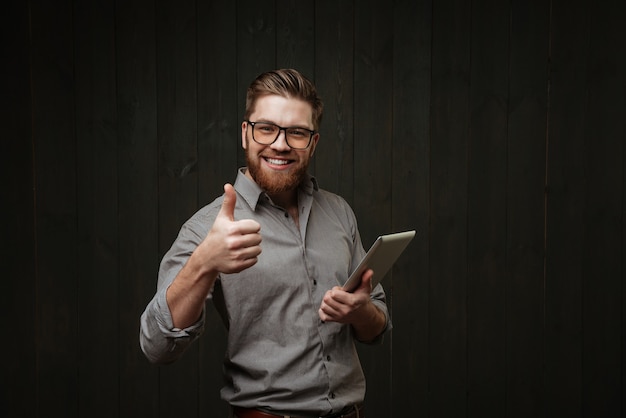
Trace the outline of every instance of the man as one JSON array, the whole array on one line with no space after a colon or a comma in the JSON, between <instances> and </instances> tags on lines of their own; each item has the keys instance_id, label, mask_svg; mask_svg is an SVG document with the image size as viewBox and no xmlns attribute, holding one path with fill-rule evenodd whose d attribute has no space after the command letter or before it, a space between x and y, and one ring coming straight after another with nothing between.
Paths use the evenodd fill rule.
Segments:
<instances>
[{"instance_id":1,"label":"man","mask_svg":"<svg viewBox=\"0 0 626 418\"><path fill-rule=\"evenodd\" d=\"M168 363L176 360L203 331L205 300L212 299L229 332L224 367L225 385L220 394L232 407L235 418L284 416L315 417L362 417L365 381L354 344L355 340L367 343L377 343L391 326L382 286L371 287L372 270L365 272L360 285L353 293L344 292L340 286L365 254L352 210L342 198L321 189L307 171L320 137L318 131L322 113L322 104L312 83L295 70L278 70L261 74L247 90L245 119L241 126L242 145L245 150L247 167L239 170L234 187L226 183L223 196L199 211L185 223L172 247L164 257L160 267L157 292L142 314L140 340L142 349L149 360L155 363Z\"/></svg>"}]
</instances>

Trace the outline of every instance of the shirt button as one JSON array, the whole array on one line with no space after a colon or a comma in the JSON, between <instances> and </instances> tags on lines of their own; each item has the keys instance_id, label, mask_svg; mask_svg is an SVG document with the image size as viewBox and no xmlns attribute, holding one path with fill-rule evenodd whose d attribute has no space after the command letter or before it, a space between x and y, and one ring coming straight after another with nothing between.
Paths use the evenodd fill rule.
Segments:
<instances>
[{"instance_id":1,"label":"shirt button","mask_svg":"<svg viewBox=\"0 0 626 418\"><path fill-rule=\"evenodd\" d=\"M314 279L313 282L314 285L317 285L317 280Z\"/></svg>"},{"instance_id":2,"label":"shirt button","mask_svg":"<svg viewBox=\"0 0 626 418\"><path fill-rule=\"evenodd\" d=\"M329 395L329 396L331 399L335 399L335 395L334 392L331 392Z\"/></svg>"},{"instance_id":3,"label":"shirt button","mask_svg":"<svg viewBox=\"0 0 626 418\"><path fill-rule=\"evenodd\" d=\"M327 355L326 360L329 361L331 360L331 356L329 355Z\"/></svg>"}]
</instances>

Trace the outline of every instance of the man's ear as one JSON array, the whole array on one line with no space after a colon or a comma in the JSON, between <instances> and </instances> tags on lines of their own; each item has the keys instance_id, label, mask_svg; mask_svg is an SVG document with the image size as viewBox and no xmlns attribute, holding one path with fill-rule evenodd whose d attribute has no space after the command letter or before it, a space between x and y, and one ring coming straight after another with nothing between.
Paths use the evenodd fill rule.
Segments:
<instances>
[{"instance_id":1,"label":"man's ear","mask_svg":"<svg viewBox=\"0 0 626 418\"><path fill-rule=\"evenodd\" d=\"M316 147L320 137L320 135L319 133L315 133L313 136L312 140L310 156L313 157Z\"/></svg>"},{"instance_id":2,"label":"man's ear","mask_svg":"<svg viewBox=\"0 0 626 418\"><path fill-rule=\"evenodd\" d=\"M243 121L241 127L241 132L242 148L245 149L247 148L247 143L246 139L247 135L247 127L248 125L246 121Z\"/></svg>"}]
</instances>

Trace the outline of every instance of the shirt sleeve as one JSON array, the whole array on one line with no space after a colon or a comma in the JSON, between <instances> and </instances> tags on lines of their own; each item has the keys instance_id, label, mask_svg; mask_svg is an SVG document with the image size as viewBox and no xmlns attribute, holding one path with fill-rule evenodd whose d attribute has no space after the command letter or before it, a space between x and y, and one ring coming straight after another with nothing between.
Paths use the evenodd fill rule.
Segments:
<instances>
[{"instance_id":1,"label":"shirt sleeve","mask_svg":"<svg viewBox=\"0 0 626 418\"><path fill-rule=\"evenodd\" d=\"M171 363L179 358L183 353L204 331L205 310L196 323L184 329L175 328L166 298L166 291L195 249L205 237L208 230L206 213L198 211L181 229L174 243L161 261L158 278L157 291L141 316L140 325L140 346L145 355L151 363L164 364Z\"/></svg>"},{"instance_id":2,"label":"shirt sleeve","mask_svg":"<svg viewBox=\"0 0 626 418\"><path fill-rule=\"evenodd\" d=\"M157 292L157 293L147 306L141 317L140 334L140 345L142 350L150 362L160 364L165 364L173 362L178 359L191 343L201 335L204 329L205 315L204 309L202 312L201 318L193 325L184 329L174 328L173 323L168 305L165 296L166 288Z\"/></svg>"}]
</instances>

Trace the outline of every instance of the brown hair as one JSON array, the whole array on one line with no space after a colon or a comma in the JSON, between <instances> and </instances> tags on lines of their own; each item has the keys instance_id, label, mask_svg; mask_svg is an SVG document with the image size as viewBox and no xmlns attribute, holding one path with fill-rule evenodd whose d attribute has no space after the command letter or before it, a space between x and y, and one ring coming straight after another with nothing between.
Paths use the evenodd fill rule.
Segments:
<instances>
[{"instance_id":1,"label":"brown hair","mask_svg":"<svg viewBox=\"0 0 626 418\"><path fill-rule=\"evenodd\" d=\"M316 89L312 82L295 69L280 69L260 74L250 85L247 90L246 101L246 106L244 119L248 120L254 109L257 98L267 95L278 95L287 98L293 98L305 101L311 105L314 130L318 130L321 122L323 110L323 103L317 94Z\"/></svg>"}]
</instances>

